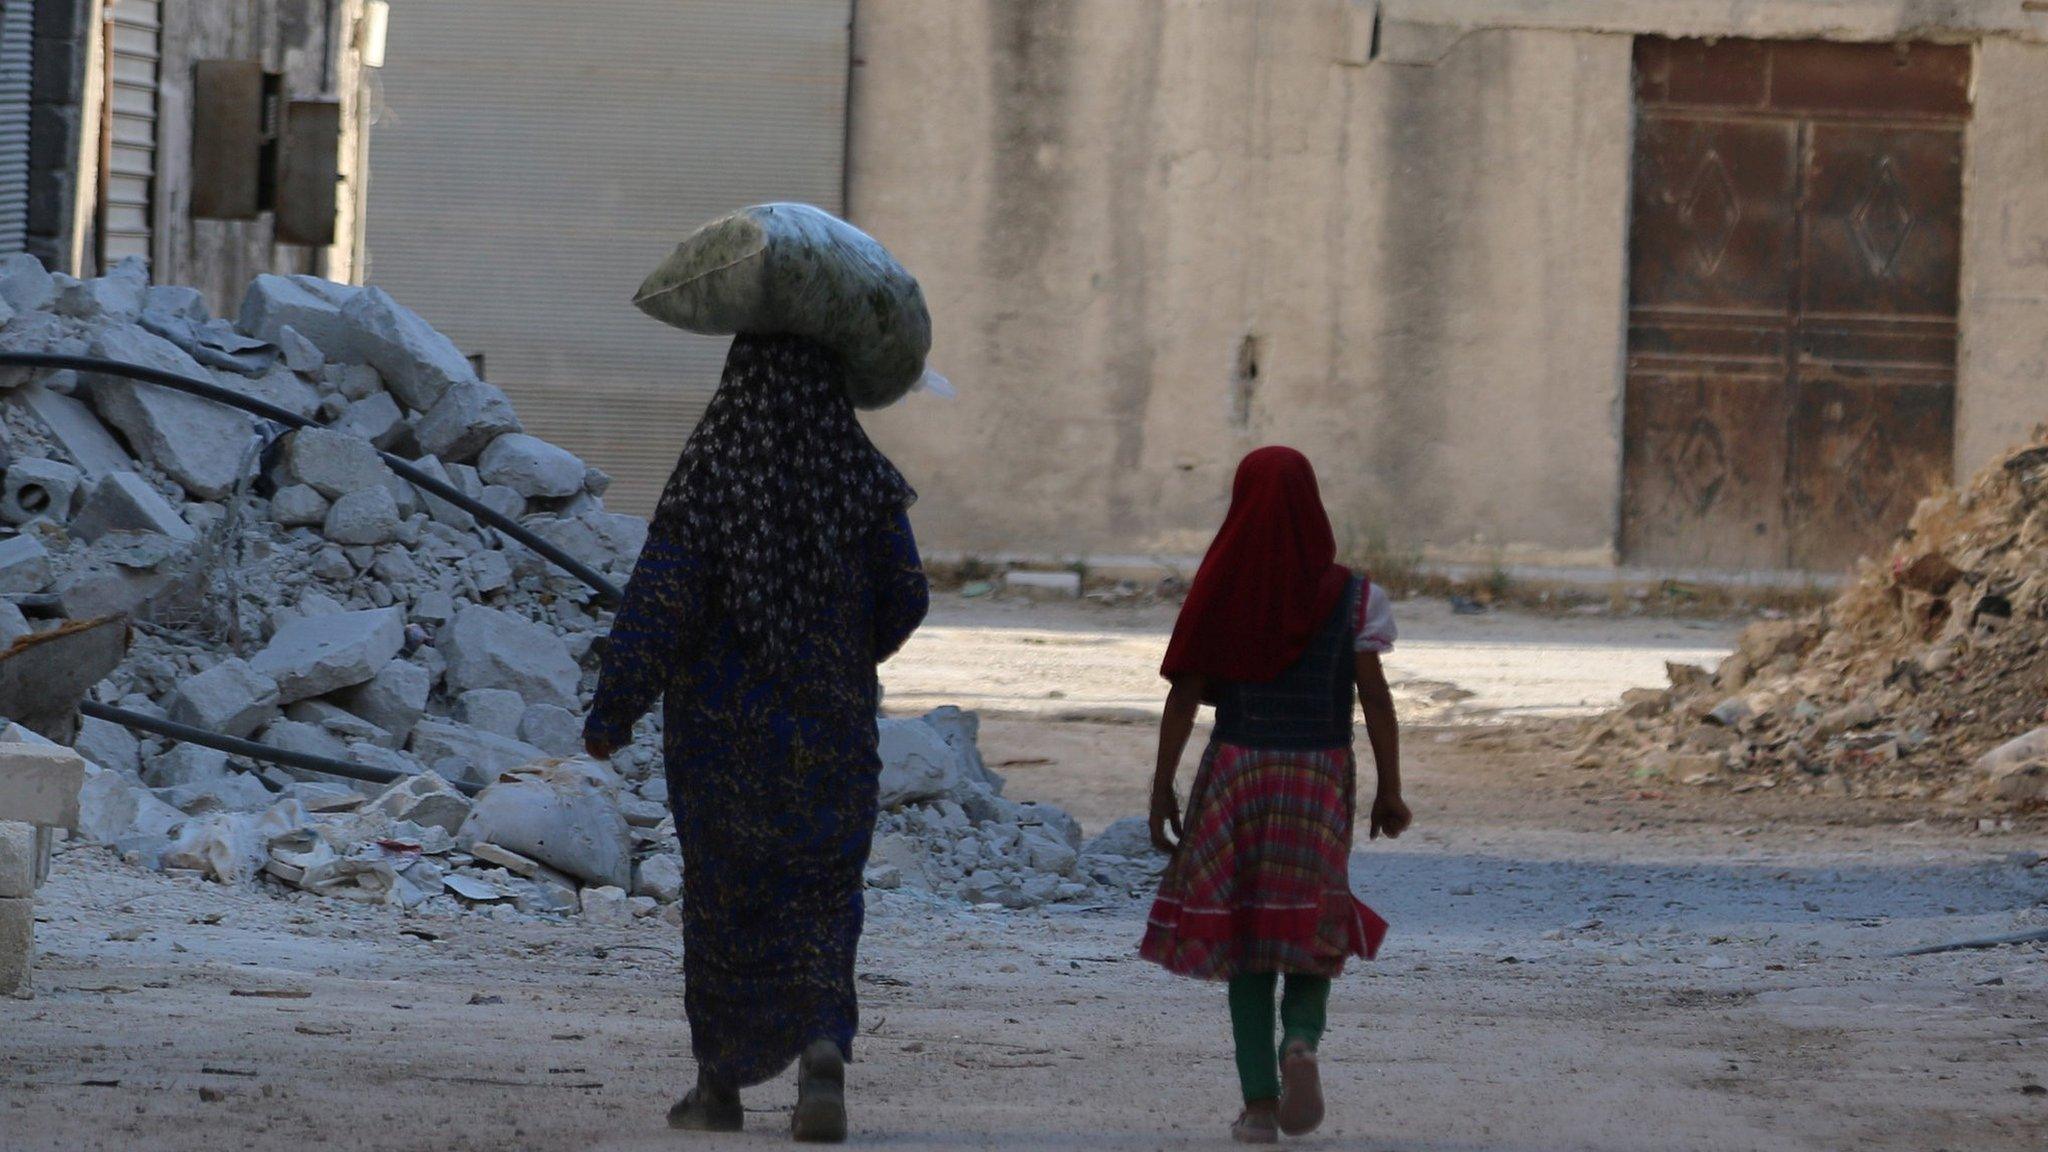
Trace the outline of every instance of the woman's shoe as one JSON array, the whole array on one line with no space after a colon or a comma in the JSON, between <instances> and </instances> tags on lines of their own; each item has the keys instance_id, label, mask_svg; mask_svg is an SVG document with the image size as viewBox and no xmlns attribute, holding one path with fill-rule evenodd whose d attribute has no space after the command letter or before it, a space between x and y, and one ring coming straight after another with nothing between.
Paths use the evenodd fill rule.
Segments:
<instances>
[{"instance_id":1,"label":"woman's shoe","mask_svg":"<svg viewBox=\"0 0 2048 1152\"><path fill-rule=\"evenodd\" d=\"M1320 1083L1315 1051L1301 1040L1289 1044L1281 1060L1282 1091L1277 1116L1280 1131L1290 1136L1300 1136L1314 1131L1322 1123L1325 1113L1325 1105Z\"/></svg>"},{"instance_id":2,"label":"woman's shoe","mask_svg":"<svg viewBox=\"0 0 2048 1152\"><path fill-rule=\"evenodd\" d=\"M798 1100L792 1116L792 1136L803 1142L837 1143L845 1140L848 1128L845 1103L844 1078L844 1056L835 1041L822 1039L813 1042L805 1051L799 1061Z\"/></svg>"},{"instance_id":3,"label":"woman's shoe","mask_svg":"<svg viewBox=\"0 0 2048 1152\"><path fill-rule=\"evenodd\" d=\"M692 1089L668 1111L667 1122L672 1129L713 1132L738 1132L743 1129L744 1110L737 1090L723 1090L710 1086L700 1079L698 1086Z\"/></svg>"}]
</instances>

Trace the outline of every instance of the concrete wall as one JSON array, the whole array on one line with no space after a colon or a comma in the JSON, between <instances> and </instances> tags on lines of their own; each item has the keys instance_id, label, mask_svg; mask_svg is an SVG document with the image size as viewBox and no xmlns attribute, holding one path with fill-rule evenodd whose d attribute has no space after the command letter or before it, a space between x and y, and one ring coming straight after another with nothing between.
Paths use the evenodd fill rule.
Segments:
<instances>
[{"instance_id":1,"label":"concrete wall","mask_svg":"<svg viewBox=\"0 0 2048 1152\"><path fill-rule=\"evenodd\" d=\"M1433 69L1369 65L1373 7L1334 0L1222 0L1103 4L1061 0L863 0L857 33L850 210L923 277L938 326L934 363L961 387L957 403L918 399L869 421L921 490L919 534L938 552L1105 556L1198 553L1221 516L1236 459L1261 443L1293 443L1317 461L1340 536L1356 542L1378 532L1452 556L1519 555L1584 562L1609 558L1615 530L1630 120L1628 37L1571 31L1487 30L1460 39Z\"/></svg>"},{"instance_id":2,"label":"concrete wall","mask_svg":"<svg viewBox=\"0 0 2048 1152\"><path fill-rule=\"evenodd\" d=\"M1966 152L1956 459L1958 477L1967 477L2048 420L2048 46L1999 39L1986 41L1978 48L1974 114Z\"/></svg>"}]
</instances>

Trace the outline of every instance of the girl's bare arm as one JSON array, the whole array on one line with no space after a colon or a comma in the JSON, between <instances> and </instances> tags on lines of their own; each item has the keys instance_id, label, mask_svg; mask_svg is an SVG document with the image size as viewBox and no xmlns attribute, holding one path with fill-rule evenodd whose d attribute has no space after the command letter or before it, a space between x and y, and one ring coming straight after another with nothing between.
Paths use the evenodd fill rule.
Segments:
<instances>
[{"instance_id":1,"label":"girl's bare arm","mask_svg":"<svg viewBox=\"0 0 2048 1152\"><path fill-rule=\"evenodd\" d=\"M1356 683L1377 770L1377 789L1369 820L1369 838L1376 838L1382 834L1395 839L1410 826L1412 817L1402 798L1398 725L1392 697L1378 653L1358 652L1355 658Z\"/></svg>"},{"instance_id":2,"label":"girl's bare arm","mask_svg":"<svg viewBox=\"0 0 2048 1152\"><path fill-rule=\"evenodd\" d=\"M1185 751L1205 688L1204 678L1198 675L1185 675L1174 680L1163 711L1151 799L1149 823L1152 841L1163 852L1174 852L1183 834L1180 806L1173 787L1178 765Z\"/></svg>"}]
</instances>

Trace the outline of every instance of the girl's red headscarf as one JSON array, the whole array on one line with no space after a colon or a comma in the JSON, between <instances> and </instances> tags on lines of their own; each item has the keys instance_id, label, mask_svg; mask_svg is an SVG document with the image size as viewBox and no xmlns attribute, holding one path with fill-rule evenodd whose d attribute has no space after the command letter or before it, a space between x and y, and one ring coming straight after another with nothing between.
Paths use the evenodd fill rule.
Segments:
<instances>
[{"instance_id":1,"label":"girl's red headscarf","mask_svg":"<svg viewBox=\"0 0 2048 1152\"><path fill-rule=\"evenodd\" d=\"M1228 516L1205 556L1180 613L1160 673L1167 678L1193 673L1221 680L1258 683L1274 680L1300 657L1318 628L1328 619L1348 587L1350 572L1335 562L1335 541L1310 461L1296 450L1274 446L1252 451L1238 467Z\"/></svg>"}]
</instances>

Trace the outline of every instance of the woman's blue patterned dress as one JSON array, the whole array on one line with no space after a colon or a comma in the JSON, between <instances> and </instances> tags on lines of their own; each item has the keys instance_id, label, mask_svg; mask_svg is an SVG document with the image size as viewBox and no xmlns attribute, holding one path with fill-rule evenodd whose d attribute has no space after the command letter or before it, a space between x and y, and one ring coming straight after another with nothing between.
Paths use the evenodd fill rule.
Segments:
<instances>
[{"instance_id":1,"label":"woman's blue patterned dress","mask_svg":"<svg viewBox=\"0 0 2048 1152\"><path fill-rule=\"evenodd\" d=\"M791 674L757 665L711 593L717 575L683 538L679 519L657 517L613 625L586 733L623 747L637 719L664 693L665 770L684 860L685 1001L699 1067L718 1082L741 1088L773 1077L815 1039L832 1038L849 1054L857 1026L854 958L863 923L863 874L877 814L877 664L900 648L927 612L928 589L907 518L900 510L876 531L859 554L843 558L846 593L811 623Z\"/></svg>"}]
</instances>

